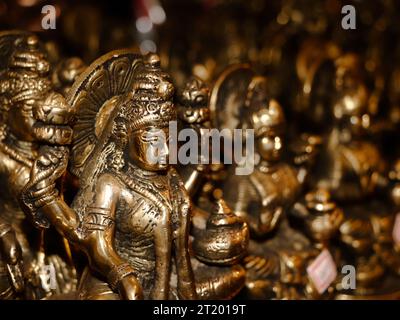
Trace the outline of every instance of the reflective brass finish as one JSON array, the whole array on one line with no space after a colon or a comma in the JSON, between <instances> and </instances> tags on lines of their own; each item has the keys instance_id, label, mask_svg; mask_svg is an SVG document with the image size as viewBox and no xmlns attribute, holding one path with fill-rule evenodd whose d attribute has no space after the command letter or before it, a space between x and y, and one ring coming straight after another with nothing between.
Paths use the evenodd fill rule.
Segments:
<instances>
[{"instance_id":1,"label":"reflective brass finish","mask_svg":"<svg viewBox=\"0 0 400 320\"><path fill-rule=\"evenodd\" d=\"M57 29L43 28L42 1L0 1L1 26L12 30L0 31L0 299L75 299L79 300L162 299L400 299L400 155L396 144L400 137L400 71L398 38L400 5L393 0L351 1L356 11L356 29L346 29L342 7L350 4L339 0L305 1L301 0L167 1L117 1L97 2L82 0L77 4L54 0ZM240 176L235 152L240 145L252 170ZM210 137L210 131L220 134L220 152L212 155L215 139ZM198 138L196 156L188 147ZM241 138L226 135L240 128ZM207 155L202 145L203 141L210 142ZM182 130L191 135L181 139ZM178 151L186 146L186 156Z\"/></svg>"},{"instance_id":2,"label":"reflective brass finish","mask_svg":"<svg viewBox=\"0 0 400 320\"><path fill-rule=\"evenodd\" d=\"M22 211L18 202L19 194L29 179L30 171L39 152L40 143L51 144L66 144L71 141L72 129L66 125L70 116L69 108L64 98L59 94L53 91L49 77L49 70L50 66L41 44L35 35L24 32L13 31L0 33L0 40L3 56L1 60L9 63L2 66L0 83L2 103L1 108L1 119L2 123L0 149L1 175L1 181L3 188L0 199L2 224L10 226L10 232L5 232L2 238L3 244L3 251L0 266L3 275L8 272L11 286L18 296L33 299L41 298L56 292L65 293L74 289L76 282L74 268L65 264L59 256L45 254L39 244L29 237L33 230L32 226ZM42 286L40 279L41 266L52 264L59 276L57 288L52 289ZM3 284L2 294L4 298L11 297L9 288L5 289ZM14 257L9 255L15 250Z\"/></svg>"},{"instance_id":3,"label":"reflective brass finish","mask_svg":"<svg viewBox=\"0 0 400 320\"><path fill-rule=\"evenodd\" d=\"M79 175L79 190L70 208L59 196L54 183L66 170L68 151L65 147L43 148L31 171L30 179L23 192L22 201L39 226L46 227L50 221L68 239L86 253L89 262L81 278L77 294L78 299L163 299L224 298L231 297L242 287L243 271L239 268L216 269L209 274L204 271L211 267L196 265L192 268L189 246L189 237L191 214L191 202L183 183L176 171L168 163L168 146L161 139L163 156L158 163L152 163L147 155L154 147L161 131L168 137L168 122L176 118L176 111L172 102L173 86L167 74L160 70L158 55L149 55L144 58L127 50L108 53L92 64L77 80L69 92L68 100L76 111L77 120L75 124L71 158L71 171ZM240 223L240 219L227 213L226 218L209 220L217 229L213 231L207 229L206 233L218 234L234 252L221 247L228 255L220 256L220 252L198 249L206 263L229 265L236 264L247 248L247 226ZM231 226L243 228L230 233ZM223 237L232 238L232 244ZM202 243L208 243L207 235ZM221 210L226 207L220 203Z\"/></svg>"}]
</instances>

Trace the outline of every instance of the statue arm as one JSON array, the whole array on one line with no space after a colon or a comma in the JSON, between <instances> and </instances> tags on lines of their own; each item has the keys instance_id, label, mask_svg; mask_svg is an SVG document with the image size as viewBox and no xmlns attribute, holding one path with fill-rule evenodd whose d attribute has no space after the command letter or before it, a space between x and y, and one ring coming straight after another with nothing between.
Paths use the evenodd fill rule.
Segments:
<instances>
[{"instance_id":1,"label":"statue arm","mask_svg":"<svg viewBox=\"0 0 400 320\"><path fill-rule=\"evenodd\" d=\"M176 267L178 275L178 290L179 294L182 299L197 299L196 293L195 282L193 271L191 265L189 253L189 246L190 210L190 206L182 205L180 209L183 211L180 217L179 226L176 232L174 243L175 251L175 259Z\"/></svg>"},{"instance_id":2,"label":"statue arm","mask_svg":"<svg viewBox=\"0 0 400 320\"><path fill-rule=\"evenodd\" d=\"M171 169L171 175L176 197L176 202L174 208L176 210L177 220L177 224L173 229L173 241L174 257L178 280L178 293L181 299L197 299L194 275L190 261L189 248L189 232L191 224L191 208L192 208L188 192L185 188L184 183L177 174L175 170Z\"/></svg>"},{"instance_id":3,"label":"statue arm","mask_svg":"<svg viewBox=\"0 0 400 320\"><path fill-rule=\"evenodd\" d=\"M35 161L31 170L30 179L22 191L20 198L21 207L27 215L31 217L35 225L41 228L47 227L51 224L65 237L71 242L78 243L81 239L78 231L79 223L79 218L75 211L68 206L58 195L56 187L56 181L65 173L68 160L68 150L64 147L50 147L46 146L41 148L39 156Z\"/></svg>"},{"instance_id":4,"label":"statue arm","mask_svg":"<svg viewBox=\"0 0 400 320\"><path fill-rule=\"evenodd\" d=\"M114 291L119 292L120 296L125 299L134 300L142 298L142 288L135 276L133 267L117 253L114 246L115 228L115 217L120 191L119 184L111 174L103 174L98 179L96 183L94 201L85 211L81 227L82 240L80 247L87 255L89 262L90 268L103 276Z\"/></svg>"},{"instance_id":5,"label":"statue arm","mask_svg":"<svg viewBox=\"0 0 400 320\"><path fill-rule=\"evenodd\" d=\"M37 210L39 214L45 217L49 220L50 224L54 226L60 234L70 241L75 244L79 244L82 239L80 234L78 231L79 224L79 220L78 216L75 211L68 206L61 198L58 197L49 203Z\"/></svg>"},{"instance_id":6,"label":"statue arm","mask_svg":"<svg viewBox=\"0 0 400 320\"><path fill-rule=\"evenodd\" d=\"M21 201L24 211L33 218L34 222L41 227L51 224L55 226L58 231L69 240L77 245L88 257L91 268L103 275L114 290L118 290L122 297L128 299L136 299L141 297L141 286L133 275L133 268L117 254L113 246L114 232L114 215L119 192L115 180L111 180L109 175L103 175L98 178L95 189L95 195L92 205L87 207L82 224L77 213L60 198L55 187L55 181L65 173L67 165L68 150L62 147L46 147L41 150L40 156L36 159L31 171L30 179L21 194Z\"/></svg>"},{"instance_id":7,"label":"statue arm","mask_svg":"<svg viewBox=\"0 0 400 320\"><path fill-rule=\"evenodd\" d=\"M134 270L127 262L119 256L114 247L115 221L115 216L116 208L119 196L119 188L118 184L112 176L108 174L103 174L98 178L95 189L94 201L85 211L82 223L82 232L84 240L82 246L88 257L91 268L105 277L112 288L117 289L120 281L125 277L133 274Z\"/></svg>"}]
</instances>

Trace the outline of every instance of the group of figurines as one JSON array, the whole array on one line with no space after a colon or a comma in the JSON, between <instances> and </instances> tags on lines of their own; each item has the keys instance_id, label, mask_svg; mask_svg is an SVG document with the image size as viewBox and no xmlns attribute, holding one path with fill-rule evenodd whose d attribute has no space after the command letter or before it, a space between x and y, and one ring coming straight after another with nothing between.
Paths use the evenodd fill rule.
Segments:
<instances>
[{"instance_id":1,"label":"group of figurines","mask_svg":"<svg viewBox=\"0 0 400 320\"><path fill-rule=\"evenodd\" d=\"M339 299L400 298L400 241L397 211L400 204L400 161L386 161L370 135L373 119L370 109L372 93L368 92L359 58L351 53L334 50L327 45L305 46L298 54L299 77L303 85L298 95L298 102L305 110L304 122L310 114L319 116L325 129L321 135L298 131L295 123L289 123L279 102L270 95L270 80L248 64L229 65L210 83L192 75L180 89L161 67L160 57L155 54L142 55L130 50L116 50L102 56L87 66L78 58L67 58L52 66L48 58L45 47L37 35L22 31L5 31L0 34L0 299ZM236 165L218 162L182 165L170 165L168 143L159 148L160 132L168 137L170 121L178 121L179 128L191 128L201 135L204 129L254 129L254 170L246 175L236 175ZM334 276L322 289L311 270L321 256L333 260L324 269L334 268ZM352 273L342 273L343 266L353 267L355 280L348 278ZM332 270L320 270L320 280L324 282ZM160 161L150 161L148 156L157 150ZM332 84L328 93L323 89Z\"/></svg>"}]
</instances>

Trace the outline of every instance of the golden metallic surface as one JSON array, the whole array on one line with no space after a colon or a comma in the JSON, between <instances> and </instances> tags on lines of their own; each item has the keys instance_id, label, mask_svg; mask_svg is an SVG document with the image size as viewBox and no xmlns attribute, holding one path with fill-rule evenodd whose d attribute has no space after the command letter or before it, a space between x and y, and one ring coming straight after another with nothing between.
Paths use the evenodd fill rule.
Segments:
<instances>
[{"instance_id":1,"label":"golden metallic surface","mask_svg":"<svg viewBox=\"0 0 400 320\"><path fill-rule=\"evenodd\" d=\"M16 233L12 238L7 232L2 238L4 249L0 263L2 274L8 269L10 284L19 298L39 299L54 293L68 292L75 289L76 277L74 267L66 265L59 256L44 253L32 236L33 228L22 211L18 201L19 195L29 178L30 172L40 148L40 143L57 144L65 144L70 142L72 131L67 125L69 109L64 97L52 91L49 75L49 63L38 39L35 35L24 32L13 31L1 33L0 40L4 61L8 61L8 65L4 65L1 74L1 84L2 108L1 112L2 126L2 135L0 144L1 180L3 188L0 199L1 213L1 219ZM40 281L41 267L45 264L52 265L58 276L57 285L54 289L43 286ZM9 262L10 250L15 251L15 257ZM10 297L10 293L4 290L4 298ZM12 246L19 249L11 250Z\"/></svg>"},{"instance_id":2,"label":"golden metallic surface","mask_svg":"<svg viewBox=\"0 0 400 320\"><path fill-rule=\"evenodd\" d=\"M345 29L342 8L348 4L340 0L306 1L302 0L158 1L112 1L104 2L54 0L56 29L43 27L42 1L0 1L0 65L0 299L89 300L186 299L328 299L349 300L372 299L400 299L400 155L398 150L400 113L399 4L392 0L352 1L356 11L356 29ZM189 130L198 141L196 156L185 154L191 161L170 161L178 149L192 144L191 139L174 141L173 123L179 132ZM239 143L234 136L221 139L219 153L207 160L200 142L209 141L208 156L212 151L209 131L224 133L242 129ZM240 175L232 152L239 146L254 146L249 174Z\"/></svg>"},{"instance_id":3,"label":"golden metallic surface","mask_svg":"<svg viewBox=\"0 0 400 320\"><path fill-rule=\"evenodd\" d=\"M243 285L243 270L239 267L208 267L197 262L192 266L189 245L189 237L191 214L191 203L183 183L176 171L168 165L168 145L163 144L165 160L154 164L146 156L154 146L151 142L163 131L167 136L169 121L176 119L176 111L172 101L173 87L168 75L159 69L159 59L155 54L143 57L128 51L119 51L109 53L96 61L81 74L69 92L68 98L76 116L71 158L71 171L79 176L79 190L70 208L57 194L54 183L66 170L68 151L63 147L43 148L33 167L28 184L24 188L22 200L27 210L43 227L50 221L60 233L86 253L88 264L81 278L77 294L78 299L162 299L225 298L232 297ZM198 250L206 264L235 265L246 250L248 233L245 224L232 214L216 222L211 222L217 230L207 229L203 237L205 242L214 234L218 234L225 246L216 252Z\"/></svg>"}]
</instances>

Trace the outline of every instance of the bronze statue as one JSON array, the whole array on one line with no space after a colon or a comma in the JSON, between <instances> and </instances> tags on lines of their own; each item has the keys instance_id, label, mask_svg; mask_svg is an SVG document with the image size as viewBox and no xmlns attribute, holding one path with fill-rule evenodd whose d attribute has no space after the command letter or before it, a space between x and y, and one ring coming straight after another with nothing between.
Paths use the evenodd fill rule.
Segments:
<instances>
[{"instance_id":1,"label":"bronze statue","mask_svg":"<svg viewBox=\"0 0 400 320\"><path fill-rule=\"evenodd\" d=\"M15 247L21 246L23 265L23 275L25 279L26 289L22 295L26 298L35 299L50 295L55 292L67 292L74 289L75 281L74 269L70 267L57 255L46 255L37 240L31 238L33 228L18 204L19 194L29 179L29 175L35 159L39 153L40 143L51 144L68 144L72 137L72 130L67 125L69 117L69 109L63 96L52 91L49 75L50 66L46 58L46 53L35 35L20 31L11 31L0 33L0 43L2 59L0 82L1 108L0 174L3 191L0 198L0 205L1 209L0 218L14 230L16 237ZM57 272L59 287L52 291L43 287L40 282L39 275L44 265L53 265ZM20 281L17 275L15 281Z\"/></svg>"},{"instance_id":2,"label":"bronze statue","mask_svg":"<svg viewBox=\"0 0 400 320\"><path fill-rule=\"evenodd\" d=\"M189 249L189 236L191 216L191 202L182 180L168 162L169 152L167 142L169 122L176 119L176 111L172 100L174 88L168 75L161 70L158 55L150 54L144 58L128 51L119 51L110 53L96 60L77 80L69 92L68 101L77 109L71 158L71 171L78 176L80 185L78 193L70 208L59 196L54 182L67 170L68 150L63 147L46 148L42 150L32 169L29 181L22 195L22 201L38 225L45 227L52 224L68 239L87 254L88 264L81 278L77 294L78 299L189 299L213 297L215 287L222 287L223 298L232 296L232 285L237 286L232 276L213 283L213 276L204 272L198 276L194 275ZM239 271L239 283L243 277Z\"/></svg>"},{"instance_id":3,"label":"bronze statue","mask_svg":"<svg viewBox=\"0 0 400 320\"><path fill-rule=\"evenodd\" d=\"M207 129L211 128L210 119L209 98L210 88L206 83L197 77L193 76L186 82L184 87L178 97L178 118L180 121L180 126L184 128L189 128L195 131L201 141L201 129ZM179 166L178 169L185 183L185 187L191 196L195 195L204 180L209 165L202 164L201 159L201 150L198 151L199 159L197 166L192 164Z\"/></svg>"},{"instance_id":4,"label":"bronze statue","mask_svg":"<svg viewBox=\"0 0 400 320\"><path fill-rule=\"evenodd\" d=\"M208 281L202 281L203 284L199 294L199 298L231 298L237 295L245 284L245 271L240 264L240 260L247 252L249 233L247 224L241 218L234 215L221 197L215 196L211 190L208 194L204 190L209 183L215 169L218 165L209 160L206 164L202 160L201 140L204 134L202 129L211 129L209 102L210 87L199 78L192 76L186 83L183 89L178 96L178 118L180 122L180 127L191 130L197 134L199 146L197 164L179 165L177 169L185 183L185 187L192 199L192 222L191 234L193 238L193 252L192 263L197 283L197 277L208 278Z\"/></svg>"},{"instance_id":5,"label":"bronze statue","mask_svg":"<svg viewBox=\"0 0 400 320\"><path fill-rule=\"evenodd\" d=\"M355 1L356 22L352 14L346 15L343 1L324 0L314 4L302 0L258 1L182 1L146 1L145 9L132 3L102 6L87 0L76 6L55 0L57 29L40 30L41 40L30 31L40 29L40 2L15 1L5 7L0 0L0 15L4 26L18 29L0 33L0 299L360 299L399 299L400 293L400 154L397 147L400 118L400 90L399 45L393 40L400 29L399 4L392 0L369 2ZM220 149L214 154L216 141Z\"/></svg>"}]
</instances>

